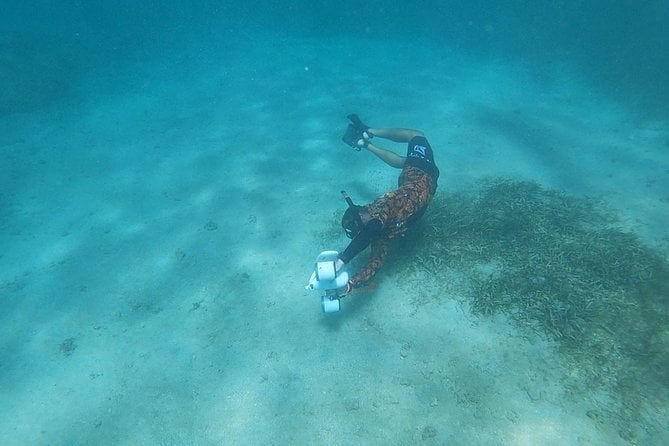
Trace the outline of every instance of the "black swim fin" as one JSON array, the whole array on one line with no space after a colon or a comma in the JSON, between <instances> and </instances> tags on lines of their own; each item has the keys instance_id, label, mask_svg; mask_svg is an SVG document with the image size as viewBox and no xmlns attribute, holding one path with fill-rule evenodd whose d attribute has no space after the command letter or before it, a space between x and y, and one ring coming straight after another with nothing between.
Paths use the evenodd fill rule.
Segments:
<instances>
[{"instance_id":1,"label":"black swim fin","mask_svg":"<svg viewBox=\"0 0 669 446\"><path fill-rule=\"evenodd\" d=\"M353 124L348 124L345 134L342 137L343 142L355 149L355 150L360 151L362 147L358 146L358 141L362 139L364 140L363 137L362 132L357 129Z\"/></svg>"},{"instance_id":2,"label":"black swim fin","mask_svg":"<svg viewBox=\"0 0 669 446\"><path fill-rule=\"evenodd\" d=\"M351 122L348 126L346 131L342 138L344 142L359 152L361 150L361 146L358 145L358 141L363 140L363 147L367 147L368 140L372 138L373 134L369 130L369 126L365 125L360 119L357 114L350 114L346 116ZM365 132L367 137L364 136Z\"/></svg>"},{"instance_id":3,"label":"black swim fin","mask_svg":"<svg viewBox=\"0 0 669 446\"><path fill-rule=\"evenodd\" d=\"M368 131L370 127L364 124L360 119L357 114L350 114L346 117L352 122L353 126L355 126L356 130L360 132L361 135L363 132L367 132L370 139L373 135Z\"/></svg>"}]
</instances>

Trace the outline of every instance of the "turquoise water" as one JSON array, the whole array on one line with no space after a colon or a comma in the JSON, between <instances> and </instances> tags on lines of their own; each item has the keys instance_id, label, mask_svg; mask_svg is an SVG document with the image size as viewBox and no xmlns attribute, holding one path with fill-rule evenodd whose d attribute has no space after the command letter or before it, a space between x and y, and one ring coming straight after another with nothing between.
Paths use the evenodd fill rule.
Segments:
<instances>
[{"instance_id":1,"label":"turquoise water","mask_svg":"<svg viewBox=\"0 0 669 446\"><path fill-rule=\"evenodd\" d=\"M669 440L667 367L669 362L667 263L669 200L669 44L666 38L669 2L630 2L376 2L108 2L4 4L0 25L0 301L0 436L5 444L663 444ZM450 209L468 209L473 226L480 212L462 205L499 177L565 194L568 204L595 200L610 220L603 225L631 236L617 254L637 275L586 308L611 308L610 313L575 319L581 352L517 308L477 312L476 279L503 273L503 261L464 256L483 252L478 240L444 232L458 226ZM344 208L338 193L342 188L364 203L395 187L397 174L368 153L355 153L341 142L348 112L358 112L369 125L419 128L430 138L442 175L434 211L425 216L424 237L398 247L371 287L343 300L341 313L321 315L317 295L304 289L318 252L347 246L338 223ZM596 279L610 272L594 264L579 271ZM580 250L602 252L603 239L590 249L578 238ZM617 322L623 318L640 317L637 326ZM571 235L563 235L558 245L570 247ZM491 208L493 218L503 218L503 209ZM529 219L552 210L525 213Z\"/></svg>"},{"instance_id":2,"label":"turquoise water","mask_svg":"<svg viewBox=\"0 0 669 446\"><path fill-rule=\"evenodd\" d=\"M423 2L419 5L383 2L292 2L268 5L263 2L199 2L196 7L187 2L151 2L143 6L132 2L68 2L67 6L54 2L43 2L39 5L6 5L3 17L3 82L8 85L3 94L3 112L28 110L70 99L82 81L95 83L100 87L114 88L115 82L131 82L147 68L147 62L161 60L161 66L175 76L196 76L200 64L216 64L224 60L233 67L242 62L239 58L251 49L265 48L274 50L273 56L244 62L249 71L290 66L289 56L307 58L322 57L318 50L309 46L329 43L341 48L339 56L329 63L354 70L358 50L367 55L365 59L403 65L391 52L380 57L363 50L372 42L384 42L395 48L396 56L429 50L443 57L454 52L522 64L549 83L551 74L565 64L572 66L598 88L628 104L650 107L651 114L665 111L669 59L664 31L669 7L665 2L653 1L640 4L631 1L611 2L469 2L465 5L452 2ZM288 48L274 39L275 33L302 41ZM426 69L432 59L418 60Z\"/></svg>"}]
</instances>

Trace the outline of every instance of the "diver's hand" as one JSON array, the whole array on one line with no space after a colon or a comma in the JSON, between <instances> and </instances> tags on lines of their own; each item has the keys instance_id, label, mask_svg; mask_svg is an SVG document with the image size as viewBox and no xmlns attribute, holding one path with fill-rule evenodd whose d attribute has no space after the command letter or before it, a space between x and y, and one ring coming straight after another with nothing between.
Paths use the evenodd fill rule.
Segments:
<instances>
[{"instance_id":1,"label":"diver's hand","mask_svg":"<svg viewBox=\"0 0 669 446\"><path fill-rule=\"evenodd\" d=\"M342 289L341 294L343 296L349 295L352 291L353 289L353 285L351 281L350 279Z\"/></svg>"}]
</instances>

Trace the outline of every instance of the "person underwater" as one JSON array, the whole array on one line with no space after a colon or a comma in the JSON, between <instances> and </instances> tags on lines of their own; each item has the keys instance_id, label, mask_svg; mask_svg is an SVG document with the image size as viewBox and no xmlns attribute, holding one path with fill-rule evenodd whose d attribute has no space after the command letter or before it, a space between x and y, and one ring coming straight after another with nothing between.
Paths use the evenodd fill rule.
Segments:
<instances>
[{"instance_id":1,"label":"person underwater","mask_svg":"<svg viewBox=\"0 0 669 446\"><path fill-rule=\"evenodd\" d=\"M383 195L366 205L356 205L346 192L341 192L348 205L341 222L346 234L351 240L347 247L338 255L335 265L337 272L371 244L371 254L366 264L348 280L344 291L347 295L354 289L365 285L383 265L388 253L389 244L391 240L406 233L424 214L431 199L435 193L440 172L434 161L433 150L422 131L402 128L372 128L364 124L357 115L347 115L351 122L348 126L342 140L357 151L365 149L371 152L391 167L402 169L398 179L398 188ZM371 141L374 137L407 144L406 156L401 156L390 150L378 146Z\"/></svg>"}]
</instances>

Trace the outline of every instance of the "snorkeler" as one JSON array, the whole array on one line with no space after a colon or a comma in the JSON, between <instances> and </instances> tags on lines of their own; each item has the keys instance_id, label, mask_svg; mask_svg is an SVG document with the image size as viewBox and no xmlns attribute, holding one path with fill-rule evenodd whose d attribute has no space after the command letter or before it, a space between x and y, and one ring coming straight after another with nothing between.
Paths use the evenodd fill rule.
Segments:
<instances>
[{"instance_id":1,"label":"snorkeler","mask_svg":"<svg viewBox=\"0 0 669 446\"><path fill-rule=\"evenodd\" d=\"M341 222L347 236L352 239L346 249L339 254L335 265L338 270L371 244L371 255L366 265L349 279L344 292L349 293L352 289L363 285L373 277L382 265L386 257L390 240L405 233L424 213L430 200L436 191L439 170L435 164L431 146L421 131L397 128L371 128L362 123L357 115L353 114L348 116L351 121L342 139L346 143L359 152L363 147L391 166L402 169L398 182L398 189L388 192L365 206L355 205L350 197L342 190L342 194L348 205ZM406 156L401 156L391 151L375 145L370 141L375 137L382 138L401 143L408 143Z\"/></svg>"}]
</instances>

